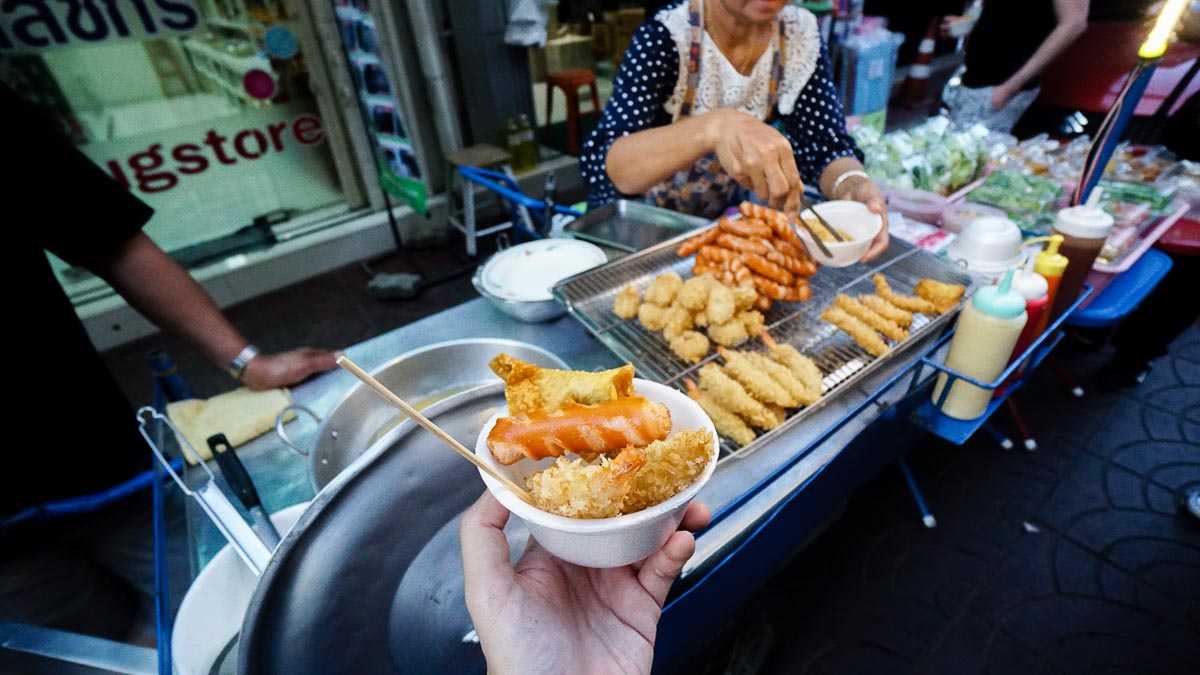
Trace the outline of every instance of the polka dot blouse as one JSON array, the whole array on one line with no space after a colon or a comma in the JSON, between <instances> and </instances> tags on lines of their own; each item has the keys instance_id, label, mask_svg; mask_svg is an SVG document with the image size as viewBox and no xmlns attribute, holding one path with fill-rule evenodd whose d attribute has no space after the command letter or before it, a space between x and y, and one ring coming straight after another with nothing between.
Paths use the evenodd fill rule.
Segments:
<instances>
[{"instance_id":1,"label":"polka dot blouse","mask_svg":"<svg viewBox=\"0 0 1200 675\"><path fill-rule=\"evenodd\" d=\"M620 194L607 174L605 163L610 147L617 138L639 131L670 124L673 116L664 108L675 88L683 64L671 33L660 21L650 20L636 30L621 62L611 96L604 109L599 123L583 144L580 160L582 174L588 185L590 207L606 204L620 197L637 199L641 196ZM791 143L801 178L808 185L816 185L823 170L833 161L842 157L862 158L862 153L846 131L843 109L833 84L827 51L822 44L815 70L800 92L790 113L784 114L777 110L774 124ZM704 62L700 68L712 67Z\"/></svg>"}]
</instances>

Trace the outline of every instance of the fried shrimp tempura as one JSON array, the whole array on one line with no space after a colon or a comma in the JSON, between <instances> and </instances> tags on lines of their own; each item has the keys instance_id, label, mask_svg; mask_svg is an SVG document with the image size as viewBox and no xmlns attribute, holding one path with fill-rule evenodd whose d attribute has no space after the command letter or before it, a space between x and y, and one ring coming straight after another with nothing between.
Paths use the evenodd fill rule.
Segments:
<instances>
[{"instance_id":1,"label":"fried shrimp tempura","mask_svg":"<svg viewBox=\"0 0 1200 675\"><path fill-rule=\"evenodd\" d=\"M669 340L669 348L683 360L688 363L696 363L702 360L708 353L711 345L707 337L695 330L684 330Z\"/></svg>"},{"instance_id":2,"label":"fried shrimp tempura","mask_svg":"<svg viewBox=\"0 0 1200 675\"><path fill-rule=\"evenodd\" d=\"M589 464L581 459L571 461L562 456L551 466L528 476L525 481L536 506L545 511L566 517L581 518L604 518L620 515L634 485L637 473L646 465L646 450L629 446L612 459L603 456L597 464Z\"/></svg>"},{"instance_id":3,"label":"fried shrimp tempura","mask_svg":"<svg viewBox=\"0 0 1200 675\"><path fill-rule=\"evenodd\" d=\"M875 330L844 310L835 306L825 308L821 314L822 319L834 325L839 329L848 334L862 347L869 353L875 356L881 356L889 352L889 348Z\"/></svg>"},{"instance_id":4,"label":"fried shrimp tempura","mask_svg":"<svg viewBox=\"0 0 1200 675\"><path fill-rule=\"evenodd\" d=\"M866 306L902 328L906 328L912 325L913 319L912 313L896 306L879 296L874 294L865 294L858 297L859 301Z\"/></svg>"},{"instance_id":5,"label":"fried shrimp tempura","mask_svg":"<svg viewBox=\"0 0 1200 675\"><path fill-rule=\"evenodd\" d=\"M631 283L622 289L617 295L614 301L613 310L614 314L623 319L630 319L637 316L638 310L641 303L641 296L635 287Z\"/></svg>"},{"instance_id":6,"label":"fried shrimp tempura","mask_svg":"<svg viewBox=\"0 0 1200 675\"><path fill-rule=\"evenodd\" d=\"M704 410L712 421L719 434L728 438L742 447L754 441L756 434L744 420L735 413L716 402L713 397L699 390L691 378L686 378L686 384L689 397L696 401Z\"/></svg>"},{"instance_id":7,"label":"fried shrimp tempura","mask_svg":"<svg viewBox=\"0 0 1200 675\"><path fill-rule=\"evenodd\" d=\"M648 302L643 302L638 309L638 321L648 330L658 332L665 326L666 314L666 308L656 304Z\"/></svg>"},{"instance_id":8,"label":"fried shrimp tempura","mask_svg":"<svg viewBox=\"0 0 1200 675\"><path fill-rule=\"evenodd\" d=\"M836 306L854 316L891 340L902 341L908 337L908 332L885 317L875 312L850 296L843 294L838 294L835 299Z\"/></svg>"},{"instance_id":9,"label":"fried shrimp tempura","mask_svg":"<svg viewBox=\"0 0 1200 675\"><path fill-rule=\"evenodd\" d=\"M931 302L936 306L938 313L944 313L955 307L961 299L965 292L965 287L960 285L941 282L931 279L921 279L914 289L916 295Z\"/></svg>"},{"instance_id":10,"label":"fried shrimp tempura","mask_svg":"<svg viewBox=\"0 0 1200 675\"><path fill-rule=\"evenodd\" d=\"M821 394L819 379L816 387L811 387L789 370L786 366L771 359L766 355L753 352L745 352L745 356L749 359L754 366L765 373L778 384L783 387L798 405L810 405L818 400Z\"/></svg>"},{"instance_id":11,"label":"fried shrimp tempura","mask_svg":"<svg viewBox=\"0 0 1200 675\"><path fill-rule=\"evenodd\" d=\"M716 278L708 274L702 274L693 277L684 282L676 295L675 300L679 305L693 311L700 311L705 309L709 294L709 286L717 282Z\"/></svg>"},{"instance_id":12,"label":"fried shrimp tempura","mask_svg":"<svg viewBox=\"0 0 1200 675\"><path fill-rule=\"evenodd\" d=\"M591 405L634 395L633 383L634 369L631 364L596 373L550 369L531 364L506 354L499 354L488 363L491 370L505 382L505 395L510 414L519 415L540 409L556 409L568 403Z\"/></svg>"},{"instance_id":13,"label":"fried shrimp tempura","mask_svg":"<svg viewBox=\"0 0 1200 675\"><path fill-rule=\"evenodd\" d=\"M736 310L736 300L733 290L722 283L710 284L708 297L706 302L705 309L710 324L723 324L729 322L733 317Z\"/></svg>"},{"instance_id":14,"label":"fried shrimp tempura","mask_svg":"<svg viewBox=\"0 0 1200 675\"><path fill-rule=\"evenodd\" d=\"M644 300L665 307L671 304L684 282L679 275L673 272L667 272L657 276L651 283L644 294Z\"/></svg>"},{"instance_id":15,"label":"fried shrimp tempura","mask_svg":"<svg viewBox=\"0 0 1200 675\"><path fill-rule=\"evenodd\" d=\"M712 396L717 403L741 416L753 426L769 430L778 426L779 421L763 404L754 398L735 380L728 375L716 364L710 363L700 368L700 387L706 393Z\"/></svg>"},{"instance_id":16,"label":"fried shrimp tempura","mask_svg":"<svg viewBox=\"0 0 1200 675\"><path fill-rule=\"evenodd\" d=\"M726 373L736 380L755 398L764 403L788 407L792 407L800 403L785 388L773 380L770 375L762 370L744 353L719 347L718 352L724 360Z\"/></svg>"},{"instance_id":17,"label":"fried shrimp tempura","mask_svg":"<svg viewBox=\"0 0 1200 675\"><path fill-rule=\"evenodd\" d=\"M816 363L789 344L778 344L768 333L762 333L761 338L768 348L771 360L784 366L798 379L802 382L808 391L811 402L815 402L823 392L823 383L824 375Z\"/></svg>"},{"instance_id":18,"label":"fried shrimp tempura","mask_svg":"<svg viewBox=\"0 0 1200 675\"><path fill-rule=\"evenodd\" d=\"M875 273L873 277L877 294L888 302L906 311L928 314L938 314L937 307L931 302L923 298L905 295L897 293L891 289L883 274Z\"/></svg>"},{"instance_id":19,"label":"fried shrimp tempura","mask_svg":"<svg viewBox=\"0 0 1200 675\"><path fill-rule=\"evenodd\" d=\"M725 323L713 323L710 315L707 330L709 338L714 342L723 346L735 346L750 337L742 321L735 320L731 320Z\"/></svg>"},{"instance_id":20,"label":"fried shrimp tempura","mask_svg":"<svg viewBox=\"0 0 1200 675\"><path fill-rule=\"evenodd\" d=\"M644 448L645 463L633 477L632 486L625 499L621 512L626 514L635 512L659 503L677 494L695 481L704 471L715 453L712 433L704 429L689 430L680 429L664 440L654 442Z\"/></svg>"}]
</instances>

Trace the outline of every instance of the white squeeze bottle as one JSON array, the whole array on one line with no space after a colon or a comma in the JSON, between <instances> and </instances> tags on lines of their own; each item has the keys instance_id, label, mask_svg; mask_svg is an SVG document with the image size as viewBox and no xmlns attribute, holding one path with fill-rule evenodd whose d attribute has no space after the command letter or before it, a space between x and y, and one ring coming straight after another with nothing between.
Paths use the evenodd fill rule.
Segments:
<instances>
[{"instance_id":1,"label":"white squeeze bottle","mask_svg":"<svg viewBox=\"0 0 1200 675\"><path fill-rule=\"evenodd\" d=\"M982 382L991 383L1004 370L1027 320L1025 297L1011 288L1014 270L1010 269L999 284L979 289L965 306L959 316L955 334L951 342L946 362L947 367ZM976 419L984 413L993 396L993 392L956 378L942 407L942 412L950 417L962 420ZM935 406L948 377L945 373L940 373L933 394Z\"/></svg>"}]
</instances>

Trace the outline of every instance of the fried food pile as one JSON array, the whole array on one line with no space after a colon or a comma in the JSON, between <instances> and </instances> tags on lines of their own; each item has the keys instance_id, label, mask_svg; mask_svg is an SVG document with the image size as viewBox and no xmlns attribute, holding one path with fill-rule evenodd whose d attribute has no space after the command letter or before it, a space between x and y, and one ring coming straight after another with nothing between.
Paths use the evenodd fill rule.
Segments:
<instances>
[{"instance_id":1,"label":"fried food pile","mask_svg":"<svg viewBox=\"0 0 1200 675\"><path fill-rule=\"evenodd\" d=\"M787 409L814 404L823 394L823 373L813 361L790 345L776 343L765 331L761 336L767 353L745 350L718 349L724 365L709 363L699 369L699 387L690 377L686 381L688 395L700 404L712 420L719 434L742 446L749 444L756 438L755 428L766 430L774 429L786 419Z\"/></svg>"},{"instance_id":2,"label":"fried food pile","mask_svg":"<svg viewBox=\"0 0 1200 675\"><path fill-rule=\"evenodd\" d=\"M907 328L913 324L913 313L933 315L940 314L954 308L965 294L965 287L924 278L917 284L915 297L894 292L882 274L876 274L872 277L876 287L876 294L861 295L856 298L843 294L837 296L833 305L824 309L820 317L852 337L861 347L874 356L886 355L891 349L885 339L898 343L909 336Z\"/></svg>"},{"instance_id":3,"label":"fried food pile","mask_svg":"<svg viewBox=\"0 0 1200 675\"><path fill-rule=\"evenodd\" d=\"M597 373L544 369L501 353L489 364L506 383L505 393L511 415L499 418L487 438L487 446L499 463L509 466L523 459L557 458L552 466L526 476L525 482L538 509L573 518L603 518L636 512L676 495L697 479L714 458L713 437L707 430L672 430L671 414L665 405L637 396L632 386L632 365ZM533 409L528 407L533 400L542 403ZM574 460L565 456L567 452L580 456Z\"/></svg>"},{"instance_id":4,"label":"fried food pile","mask_svg":"<svg viewBox=\"0 0 1200 675\"><path fill-rule=\"evenodd\" d=\"M712 274L728 286L751 286L761 295L755 307L764 312L769 310L771 301L805 302L812 296L807 279L817 272L817 264L810 256L784 213L756 204L744 201L739 207L741 219L720 218L717 225L683 242L677 250L679 257L696 255L693 274Z\"/></svg>"},{"instance_id":5,"label":"fried food pile","mask_svg":"<svg viewBox=\"0 0 1200 675\"><path fill-rule=\"evenodd\" d=\"M672 271L656 276L642 294L631 284L618 293L613 306L614 314L627 319L635 317L648 330L662 333L672 351L686 363L698 363L709 354L712 342L725 346L734 346L765 327L764 315L753 308L760 295L750 286L728 286L710 274L700 274L685 281Z\"/></svg>"}]
</instances>

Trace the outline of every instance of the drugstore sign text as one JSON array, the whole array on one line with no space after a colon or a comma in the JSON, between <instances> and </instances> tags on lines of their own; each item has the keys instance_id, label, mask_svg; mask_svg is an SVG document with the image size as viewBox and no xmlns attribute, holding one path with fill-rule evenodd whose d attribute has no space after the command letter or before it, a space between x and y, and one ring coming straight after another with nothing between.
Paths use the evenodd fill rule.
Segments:
<instances>
[{"instance_id":1,"label":"drugstore sign text","mask_svg":"<svg viewBox=\"0 0 1200 675\"><path fill-rule=\"evenodd\" d=\"M200 24L200 14L190 0L0 0L0 52L18 52L37 51L64 46L87 44L130 38L142 38L195 31Z\"/></svg>"},{"instance_id":2,"label":"drugstore sign text","mask_svg":"<svg viewBox=\"0 0 1200 675\"><path fill-rule=\"evenodd\" d=\"M273 121L261 125L223 133L214 128L207 129L201 137L180 139L184 142L155 142L125 158L94 158L120 183L128 188L144 194L163 192L176 187L185 177L203 173L214 167L230 167L243 162L251 162L272 154L285 153L288 145L293 144L299 147L310 147L321 143L326 138L321 119L315 115L306 113L289 120Z\"/></svg>"}]
</instances>

